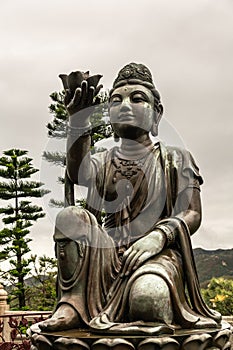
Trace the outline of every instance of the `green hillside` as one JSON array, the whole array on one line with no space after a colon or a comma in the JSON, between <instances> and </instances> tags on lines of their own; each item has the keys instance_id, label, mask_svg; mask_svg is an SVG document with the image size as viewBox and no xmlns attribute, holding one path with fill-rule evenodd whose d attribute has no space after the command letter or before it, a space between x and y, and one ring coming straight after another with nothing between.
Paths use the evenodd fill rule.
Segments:
<instances>
[{"instance_id":1,"label":"green hillside","mask_svg":"<svg viewBox=\"0 0 233 350\"><path fill-rule=\"evenodd\" d=\"M194 254L200 283L201 283L202 287L206 287L206 286L212 277L218 277L233 278L233 249L206 250L199 248L194 249Z\"/></svg>"}]
</instances>

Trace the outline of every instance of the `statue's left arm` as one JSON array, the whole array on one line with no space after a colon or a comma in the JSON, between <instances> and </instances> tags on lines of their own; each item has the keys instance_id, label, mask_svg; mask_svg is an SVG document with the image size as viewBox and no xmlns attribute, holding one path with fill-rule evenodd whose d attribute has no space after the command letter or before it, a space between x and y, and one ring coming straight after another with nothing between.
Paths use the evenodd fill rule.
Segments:
<instances>
[{"instance_id":1,"label":"statue's left arm","mask_svg":"<svg viewBox=\"0 0 233 350\"><path fill-rule=\"evenodd\" d=\"M153 230L144 237L135 242L124 254L123 261L122 276L127 275L132 271L136 270L140 266L147 260L163 251L166 248L175 244L177 237L177 233L180 227L181 222L187 227L187 231L192 235L197 230L200 225L202 216L201 211L201 203L199 186L202 182L202 178L200 177L199 173L195 174L198 169L191 156L191 165L186 167L186 160L189 159L189 153L186 151L184 159L184 165L180 166L180 161L178 167L176 167L176 176L172 176L173 183L171 182L170 186L172 186L173 198L171 193L166 200L173 201L173 207L171 213L157 223ZM174 174L174 170L170 173Z\"/></svg>"},{"instance_id":2,"label":"statue's left arm","mask_svg":"<svg viewBox=\"0 0 233 350\"><path fill-rule=\"evenodd\" d=\"M149 233L144 237L135 242L125 253L123 257L123 263L122 276L127 275L132 271L136 270L140 266L148 259L158 254L167 247L175 243L176 238L179 227L179 220L182 220L188 227L190 234L192 234L199 228L201 221L201 208L200 191L196 188L188 188L182 192L177 200L177 209L180 208L176 215L173 216L160 221L153 231Z\"/></svg>"},{"instance_id":3,"label":"statue's left arm","mask_svg":"<svg viewBox=\"0 0 233 350\"><path fill-rule=\"evenodd\" d=\"M179 219L179 218L184 221L189 229L190 234L192 235L199 227L201 223L202 215L201 205L200 192L197 188L188 188L182 192L178 197L177 202L177 213L174 217Z\"/></svg>"}]
</instances>

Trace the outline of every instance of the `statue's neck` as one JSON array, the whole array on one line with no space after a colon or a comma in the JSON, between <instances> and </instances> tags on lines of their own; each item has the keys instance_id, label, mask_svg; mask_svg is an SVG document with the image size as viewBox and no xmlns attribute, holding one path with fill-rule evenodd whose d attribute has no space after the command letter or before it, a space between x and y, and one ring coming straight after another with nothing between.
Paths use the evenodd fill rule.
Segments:
<instances>
[{"instance_id":1,"label":"statue's neck","mask_svg":"<svg viewBox=\"0 0 233 350\"><path fill-rule=\"evenodd\" d=\"M127 139L121 139L121 144L117 151L117 153L118 157L129 160L135 159L139 159L145 155L153 148L153 144L149 136L150 135L142 135L142 136L135 140Z\"/></svg>"}]
</instances>

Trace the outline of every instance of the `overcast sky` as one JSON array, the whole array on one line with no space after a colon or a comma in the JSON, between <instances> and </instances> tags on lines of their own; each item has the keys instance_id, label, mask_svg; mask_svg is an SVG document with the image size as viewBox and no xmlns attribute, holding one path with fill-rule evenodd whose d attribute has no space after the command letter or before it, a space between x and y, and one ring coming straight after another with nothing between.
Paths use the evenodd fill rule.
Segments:
<instances>
[{"instance_id":1,"label":"overcast sky","mask_svg":"<svg viewBox=\"0 0 233 350\"><path fill-rule=\"evenodd\" d=\"M207 249L232 248L233 214L233 191L232 187L233 169L232 155L233 117L232 113L233 97L233 0L142 0L127 1L87 0L83 1L71 0L17 0L13 1L1 0L0 5L0 94L1 98L0 109L1 126L0 131L0 151L15 147L28 150L36 167L41 168L41 155L48 142L45 125L51 118L48 112L49 93L62 88L58 75L80 69L102 74L104 87L109 89L121 66L133 61L146 64L151 70L156 84L161 93L165 109L164 119L170 122L193 155L200 168L205 181L202 187L203 223L193 241L194 247L203 247ZM52 241L53 225L48 214L46 219L39 220L32 230L32 253L53 255L53 245Z\"/></svg>"}]
</instances>

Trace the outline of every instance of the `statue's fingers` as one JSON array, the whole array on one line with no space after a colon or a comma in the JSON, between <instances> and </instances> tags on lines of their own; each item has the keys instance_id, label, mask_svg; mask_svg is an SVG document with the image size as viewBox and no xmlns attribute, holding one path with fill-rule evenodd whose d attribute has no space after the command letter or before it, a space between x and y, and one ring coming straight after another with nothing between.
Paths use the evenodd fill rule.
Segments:
<instances>
[{"instance_id":1,"label":"statue's fingers","mask_svg":"<svg viewBox=\"0 0 233 350\"><path fill-rule=\"evenodd\" d=\"M145 252L139 256L132 269L134 271L139 267L147 260L151 257L151 254L149 252Z\"/></svg>"},{"instance_id":2,"label":"statue's fingers","mask_svg":"<svg viewBox=\"0 0 233 350\"><path fill-rule=\"evenodd\" d=\"M73 99L72 100L70 104L72 104L74 106L78 106L80 104L81 98L81 88L76 88Z\"/></svg>"},{"instance_id":3,"label":"statue's fingers","mask_svg":"<svg viewBox=\"0 0 233 350\"><path fill-rule=\"evenodd\" d=\"M90 106L92 105L94 97L95 92L95 88L92 86L90 86L90 88L88 90L87 105Z\"/></svg>"},{"instance_id":4,"label":"statue's fingers","mask_svg":"<svg viewBox=\"0 0 233 350\"><path fill-rule=\"evenodd\" d=\"M95 95L93 96L97 96L100 91L103 87L103 86L101 83L100 85L96 87L95 91Z\"/></svg>"},{"instance_id":5,"label":"statue's fingers","mask_svg":"<svg viewBox=\"0 0 233 350\"><path fill-rule=\"evenodd\" d=\"M69 106L67 105L71 102L72 96L70 90L71 89L65 89L65 91L64 102L65 106Z\"/></svg>"},{"instance_id":6,"label":"statue's fingers","mask_svg":"<svg viewBox=\"0 0 233 350\"><path fill-rule=\"evenodd\" d=\"M129 275L131 271L132 271L135 264L139 258L142 253L140 252L142 251L138 251L131 260L129 264L126 273L125 271L125 276Z\"/></svg>"},{"instance_id":7,"label":"statue's fingers","mask_svg":"<svg viewBox=\"0 0 233 350\"><path fill-rule=\"evenodd\" d=\"M133 249L132 245L131 247L126 250L123 255L122 260L123 265L129 255L132 251Z\"/></svg>"},{"instance_id":8,"label":"statue's fingers","mask_svg":"<svg viewBox=\"0 0 233 350\"><path fill-rule=\"evenodd\" d=\"M86 80L84 80L81 85L81 103L82 107L86 107L86 103L88 94L88 84Z\"/></svg>"},{"instance_id":9,"label":"statue's fingers","mask_svg":"<svg viewBox=\"0 0 233 350\"><path fill-rule=\"evenodd\" d=\"M128 267L133 258L137 252L136 250L132 250L132 251L128 256L123 266L122 273L121 271L120 277L126 276L125 275L128 270Z\"/></svg>"}]
</instances>

